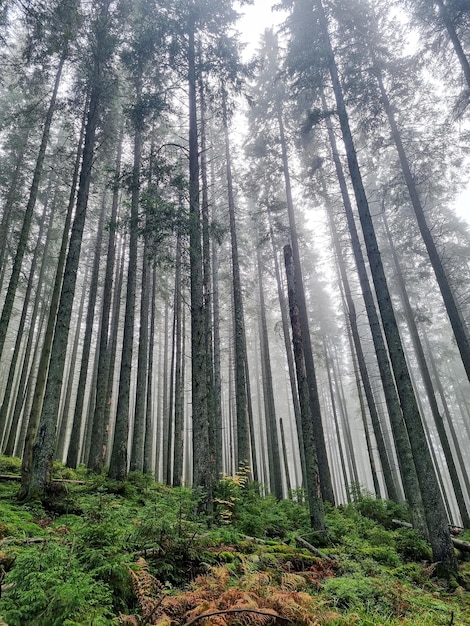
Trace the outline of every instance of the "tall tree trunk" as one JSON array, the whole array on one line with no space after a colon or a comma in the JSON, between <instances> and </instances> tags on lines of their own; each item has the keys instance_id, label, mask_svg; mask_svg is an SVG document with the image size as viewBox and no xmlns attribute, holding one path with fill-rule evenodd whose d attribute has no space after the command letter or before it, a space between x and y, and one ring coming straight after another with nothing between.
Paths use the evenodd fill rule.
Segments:
<instances>
[{"instance_id":1,"label":"tall tree trunk","mask_svg":"<svg viewBox=\"0 0 470 626\"><path fill-rule=\"evenodd\" d=\"M235 385L237 432L237 468L247 467L251 468L249 448L249 432L247 408L247 395L245 369L246 365L245 336L244 318L237 235L233 186L231 158L228 128L227 111L225 87L223 87L223 100L222 104L225 147L228 204L231 242L232 276L233 299L234 343Z\"/></svg>"},{"instance_id":2,"label":"tall tree trunk","mask_svg":"<svg viewBox=\"0 0 470 626\"><path fill-rule=\"evenodd\" d=\"M209 428L207 412L207 376L201 376L201 372L206 372L206 354L205 321L203 286L199 184L199 157L196 90L197 86L195 40L195 11L191 11L188 27L188 77L189 99L189 181L190 213L189 220L191 311L192 403L193 476L193 486L205 488L207 495L206 507L210 509L212 505L212 488L209 464Z\"/></svg>"},{"instance_id":3,"label":"tall tree trunk","mask_svg":"<svg viewBox=\"0 0 470 626\"><path fill-rule=\"evenodd\" d=\"M286 484L288 499L292 499L292 486L290 477L290 473L288 461L286 442L284 429L283 422L282 418L279 419L279 424L281 439L282 453L283 457L284 471L286 480Z\"/></svg>"},{"instance_id":4,"label":"tall tree trunk","mask_svg":"<svg viewBox=\"0 0 470 626\"><path fill-rule=\"evenodd\" d=\"M100 33L91 91L81 170L77 198L76 211L71 233L56 321L47 381L37 435L33 448L32 468L28 488L28 496L33 497L44 492L49 476L49 467L53 456L56 433L57 420L62 386L64 365L66 354L68 335L84 228L85 225L96 137L96 131L101 108L104 46L107 39L104 33ZM109 0L105 0L101 7L102 24L99 29L104 28L109 6Z\"/></svg>"},{"instance_id":5,"label":"tall tree trunk","mask_svg":"<svg viewBox=\"0 0 470 626\"><path fill-rule=\"evenodd\" d=\"M378 365L387 408L397 452L405 495L410 507L415 528L423 535L427 535L427 528L418 478L408 435L404 421L402 411L386 346L370 283L348 191L344 172L338 150L331 120L327 117L326 122L331 149L344 207L355 261ZM327 111L326 98L322 97L323 108Z\"/></svg>"},{"instance_id":6,"label":"tall tree trunk","mask_svg":"<svg viewBox=\"0 0 470 626\"><path fill-rule=\"evenodd\" d=\"M75 385L75 378L74 374L78 366L77 362L77 358L80 341L85 301L89 286L88 281L88 266L85 273L77 316L77 318L72 348L68 365L67 374L65 377L66 383L66 388L61 417L59 423L57 441L55 449L54 458L62 461L65 445L66 434L69 423L70 406L72 397L72 392ZM79 437L76 446L79 447Z\"/></svg>"},{"instance_id":7,"label":"tall tree trunk","mask_svg":"<svg viewBox=\"0 0 470 626\"><path fill-rule=\"evenodd\" d=\"M204 84L202 71L203 63L201 51L201 46L199 46L199 89L200 111L200 140L201 148L200 152L201 188L202 246L203 280L204 313L205 329L206 353L207 400L209 449L210 455L209 461L210 463L211 481L214 481L217 475L216 467L217 427L214 380L212 323L211 280L211 256L209 210L209 193L207 163L206 128L206 106Z\"/></svg>"},{"instance_id":8,"label":"tall tree trunk","mask_svg":"<svg viewBox=\"0 0 470 626\"><path fill-rule=\"evenodd\" d=\"M313 423L315 440L318 458L318 464L320 475L320 482L323 500L334 504L334 497L322 421L314 362L309 328L308 317L301 266L296 223L292 196L288 156L281 105L278 103L276 114L279 130L282 155L283 170L292 249L294 264L297 302L298 302L301 327L304 344L304 353Z\"/></svg>"},{"instance_id":9,"label":"tall tree trunk","mask_svg":"<svg viewBox=\"0 0 470 626\"><path fill-rule=\"evenodd\" d=\"M183 351L182 320L183 311L182 306L182 235L180 230L178 230L176 246L175 291L175 318L176 322L175 333L175 395L174 408L175 420L173 470L173 486L181 486L183 477L183 457L184 435L184 390L182 382L184 353Z\"/></svg>"},{"instance_id":10,"label":"tall tree trunk","mask_svg":"<svg viewBox=\"0 0 470 626\"><path fill-rule=\"evenodd\" d=\"M271 212L268 206L268 216L270 235L272 246L274 266L280 307L284 342L288 366L289 378L298 441L303 483L306 484L305 454L304 449L302 432L300 408L296 383L295 367L292 352L292 346L290 341L289 320L289 315L288 308L284 294L278 256L274 235Z\"/></svg>"},{"instance_id":11,"label":"tall tree trunk","mask_svg":"<svg viewBox=\"0 0 470 626\"><path fill-rule=\"evenodd\" d=\"M131 201L129 228L129 262L128 260L123 341L114 436L109 468L109 478L122 481L127 477L130 398L132 363L135 326L136 286L138 255L138 231L141 178L142 142L143 127L142 120L137 119L135 124ZM142 78L139 76L136 94L136 116L141 115L142 103Z\"/></svg>"},{"instance_id":12,"label":"tall tree trunk","mask_svg":"<svg viewBox=\"0 0 470 626\"><path fill-rule=\"evenodd\" d=\"M149 331L148 327L149 319L149 263L147 245L147 239L145 236L142 260L141 297L140 314L140 329L138 350L137 379L136 396L130 464L130 471L143 471L144 461L144 455L146 403Z\"/></svg>"},{"instance_id":13,"label":"tall tree trunk","mask_svg":"<svg viewBox=\"0 0 470 626\"><path fill-rule=\"evenodd\" d=\"M168 381L169 375L169 308L168 295L165 295L165 312L164 317L162 371L161 375L163 387L162 398L162 458L163 482L168 481L169 466L171 463L169 455L171 448L170 424L172 417L170 413L170 394Z\"/></svg>"},{"instance_id":14,"label":"tall tree trunk","mask_svg":"<svg viewBox=\"0 0 470 626\"><path fill-rule=\"evenodd\" d=\"M443 419L440 413L428 366L411 305L406 288L405 282L395 248L391 236L386 215L382 214L386 233L392 257L399 293L411 339L416 356L429 403L449 472L462 521L462 525L466 528L470 528L470 516L466 505L463 491L447 435Z\"/></svg>"},{"instance_id":15,"label":"tall tree trunk","mask_svg":"<svg viewBox=\"0 0 470 626\"><path fill-rule=\"evenodd\" d=\"M7 236L10 224L10 219L15 201L17 196L20 174L24 165L24 157L29 141L30 130L28 128L22 139L19 151L15 161L15 166L8 192L2 211L2 216L0 224L0 288L3 288L3 277L5 269L5 258L7 247Z\"/></svg>"},{"instance_id":16,"label":"tall tree trunk","mask_svg":"<svg viewBox=\"0 0 470 626\"><path fill-rule=\"evenodd\" d=\"M150 320L147 373L147 388L145 418L145 436L144 447L143 472L147 474L153 473L152 455L153 447L153 429L154 425L153 396L154 358L155 337L156 315L156 270L155 265L152 265L151 272L150 303Z\"/></svg>"},{"instance_id":17,"label":"tall tree trunk","mask_svg":"<svg viewBox=\"0 0 470 626\"><path fill-rule=\"evenodd\" d=\"M467 83L470 89L470 63L463 49L450 14L444 0L434 0L439 10L439 14L445 26L455 52L457 56Z\"/></svg>"},{"instance_id":18,"label":"tall tree trunk","mask_svg":"<svg viewBox=\"0 0 470 626\"><path fill-rule=\"evenodd\" d=\"M398 493L394 482L390 464L387 454L379 418L363 351L358 327L356 310L346 270L346 263L330 206L328 212L328 221L332 239L337 259L337 266L344 292L346 303L346 309L353 339L356 356L369 411L382 469L388 497L394 501L398 501ZM377 497L380 497L380 490L377 491L378 484L373 457L370 457L372 474ZM370 437L365 424L366 438ZM327 192L324 186L323 191Z\"/></svg>"},{"instance_id":19,"label":"tall tree trunk","mask_svg":"<svg viewBox=\"0 0 470 626\"><path fill-rule=\"evenodd\" d=\"M108 397L108 379L110 367L110 341L109 337L110 319L110 312L112 308L112 298L113 280L116 252L116 230L119 201L119 183L121 167L123 136L123 127L121 126L117 148L110 222L108 232L106 263L103 290L101 312L100 333L98 343L98 357L95 406L91 426L91 444L87 462L87 466L95 472L101 472L104 463L103 448L106 420L105 421L106 405ZM69 446L69 455L67 459L67 465L74 467L74 458L70 455L74 453Z\"/></svg>"},{"instance_id":20,"label":"tall tree trunk","mask_svg":"<svg viewBox=\"0 0 470 626\"><path fill-rule=\"evenodd\" d=\"M345 492L347 501L350 502L351 499L350 494L350 483L347 471L344 450L348 443L344 447L341 438L341 433L339 423L338 411L336 410L333 393L335 392L332 383L332 378L329 366L328 369L328 375L330 394L332 401L333 417L334 419L335 431L339 453L341 470L343 478ZM344 437L346 440L346 436L344 433Z\"/></svg>"},{"instance_id":21,"label":"tall tree trunk","mask_svg":"<svg viewBox=\"0 0 470 626\"><path fill-rule=\"evenodd\" d=\"M33 446L36 436L46 383L57 315L69 240L69 234L72 218L81 165L83 144L86 132L89 107L89 100L87 95L77 149L67 209L55 276L47 321L39 363L38 370L28 421L24 415L23 420L27 427L24 442L24 449L22 448L22 461L21 484L19 497L23 498L27 496L32 464ZM25 403L25 410L29 406Z\"/></svg>"},{"instance_id":22,"label":"tall tree trunk","mask_svg":"<svg viewBox=\"0 0 470 626\"><path fill-rule=\"evenodd\" d=\"M446 418L448 426L459 463L464 483L468 494L470 494L470 482L469 477L463 457L462 452L462 445L466 445L468 450L468 439L470 439L470 434L466 428L467 442L462 437L459 441L450 411L450 410L438 370L426 332L423 328L423 334L424 344L426 348L427 358L430 364L435 386L439 394ZM465 421L462 415L465 429Z\"/></svg>"},{"instance_id":23,"label":"tall tree trunk","mask_svg":"<svg viewBox=\"0 0 470 626\"><path fill-rule=\"evenodd\" d=\"M221 477L223 470L222 405L221 361L220 334L220 317L219 294L218 259L218 244L213 237L211 246L212 252L212 308L213 330L213 358L214 380L214 408L216 429L215 474L217 479ZM212 181L214 180L214 176L212 176Z\"/></svg>"},{"instance_id":24,"label":"tall tree trunk","mask_svg":"<svg viewBox=\"0 0 470 626\"><path fill-rule=\"evenodd\" d=\"M23 222L17 245L15 257L8 287L6 294L0 319L0 358L1 358L13 307L16 292L19 281L23 260L26 250L41 179L42 175L47 146L49 141L50 131L55 110L57 97L66 56L64 53L60 59L56 73L53 90L44 124L41 142L37 158L30 190L30 194L23 218Z\"/></svg>"},{"instance_id":25,"label":"tall tree trunk","mask_svg":"<svg viewBox=\"0 0 470 626\"><path fill-rule=\"evenodd\" d=\"M120 329L120 321L122 294L124 281L124 275L126 256L125 251L127 247L127 237L125 236L121 244L119 254L119 266L116 270L114 297L111 316L109 347L109 368L107 374L106 400L104 412L103 435L103 439L99 441L102 456L101 465L101 469L109 457L109 442L111 427L111 421L112 401L115 388L115 372L117 365L118 337Z\"/></svg>"},{"instance_id":26,"label":"tall tree trunk","mask_svg":"<svg viewBox=\"0 0 470 626\"><path fill-rule=\"evenodd\" d=\"M49 292L43 299L41 306L42 311L36 334L32 327L29 335L36 339L34 350L30 364L24 359L20 382L18 388L12 420L13 423L19 423L21 417L21 426L16 442L8 442L5 454L12 454L7 451L13 444L15 448L14 452L16 456L22 456L24 448L28 423L29 410L35 386L35 379L34 374L36 370L36 365L41 346L42 331L47 318L47 307Z\"/></svg>"},{"instance_id":27,"label":"tall tree trunk","mask_svg":"<svg viewBox=\"0 0 470 626\"><path fill-rule=\"evenodd\" d=\"M212 314L212 338L213 360L213 379L214 401L215 441L215 465L214 470L216 479L221 478L223 471L223 450L222 397L221 366L220 329L219 281L218 268L218 252L219 244L216 237L212 237L211 244L211 250L212 296L211 300L212 306L211 312L206 315ZM211 181L210 185L212 190L211 198L212 208L211 214L212 220L215 220L216 214L216 197L214 191L216 183L215 178L215 159L211 157L210 164L210 177Z\"/></svg>"},{"instance_id":28,"label":"tall tree trunk","mask_svg":"<svg viewBox=\"0 0 470 626\"><path fill-rule=\"evenodd\" d=\"M292 330L292 339L297 378L299 400L301 409L303 439L304 441L307 476L306 490L309 507L311 525L313 529L325 533L325 525L323 505L321 495L320 482L311 408L304 353L304 346L296 289L296 273L294 267L294 260L291 246L287 244L284 248L284 253L288 290L289 308Z\"/></svg>"},{"instance_id":29,"label":"tall tree trunk","mask_svg":"<svg viewBox=\"0 0 470 626\"><path fill-rule=\"evenodd\" d=\"M86 384L89 367L90 355L95 316L96 301L98 289L104 225L105 217L107 211L106 190L103 193L101 210L97 229L94 258L89 288L88 304L83 343L80 369L71 433L67 457L67 466L74 468L78 465L78 461L82 426Z\"/></svg>"},{"instance_id":30,"label":"tall tree trunk","mask_svg":"<svg viewBox=\"0 0 470 626\"><path fill-rule=\"evenodd\" d=\"M263 286L263 277L261 256L259 246L256 247L257 260L258 279L259 297L260 333L260 352L262 364L262 370L264 397L265 417L268 439L268 449L270 453L268 457L270 467L269 472L272 492L278 500L282 499L283 495L280 452L275 405L270 353L266 315L266 307Z\"/></svg>"},{"instance_id":31,"label":"tall tree trunk","mask_svg":"<svg viewBox=\"0 0 470 626\"><path fill-rule=\"evenodd\" d=\"M408 432L421 491L432 550L434 559L442 563L442 569L450 571L456 569L453 547L449 531L444 507L419 411L411 382L393 309L366 195L360 171L334 55L328 31L327 20L321 0L315 0L315 5L318 11L318 17L337 106L340 124L350 172L351 180L354 190L375 289L398 391Z\"/></svg>"},{"instance_id":32,"label":"tall tree trunk","mask_svg":"<svg viewBox=\"0 0 470 626\"><path fill-rule=\"evenodd\" d=\"M338 381L338 405L346 446L346 451L350 473L350 475L356 484L360 483L354 444L353 443L349 417L347 410L347 405L342 380L339 374L340 368L338 355L336 352L335 346L333 346L334 352L331 362L334 380ZM365 410L362 402L361 409ZM360 399L363 397L360 394Z\"/></svg>"}]
</instances>

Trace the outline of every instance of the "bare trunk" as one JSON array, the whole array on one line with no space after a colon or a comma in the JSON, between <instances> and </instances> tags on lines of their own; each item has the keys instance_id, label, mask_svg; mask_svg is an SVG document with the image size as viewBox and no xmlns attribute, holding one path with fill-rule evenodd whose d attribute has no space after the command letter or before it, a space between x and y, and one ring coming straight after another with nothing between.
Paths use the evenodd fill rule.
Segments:
<instances>
[{"instance_id":1,"label":"bare trunk","mask_svg":"<svg viewBox=\"0 0 470 626\"><path fill-rule=\"evenodd\" d=\"M141 185L140 177L142 152L142 127L138 120L135 126L131 202L129 230L129 259L128 263L125 307L124 330L115 425L114 436L109 469L110 478L122 481L127 477L130 397L132 362L135 327L136 286L138 255L138 230L140 191ZM140 105L141 93L141 85L137 89L137 109Z\"/></svg>"},{"instance_id":2,"label":"bare trunk","mask_svg":"<svg viewBox=\"0 0 470 626\"><path fill-rule=\"evenodd\" d=\"M101 472L104 463L103 452L103 444L105 432L106 419L105 421L106 404L108 396L108 378L110 366L110 341L108 337L110 325L110 313L112 306L112 296L113 280L116 252L116 228L119 200L119 182L121 167L123 131L121 127L117 148L111 213L108 234L106 262L101 309L100 333L98 343L98 356L95 405L92 419L90 449L87 458L87 466L95 472ZM68 456L67 461L68 466L74 467L73 458ZM74 453L69 447L69 455Z\"/></svg>"},{"instance_id":3,"label":"bare trunk","mask_svg":"<svg viewBox=\"0 0 470 626\"><path fill-rule=\"evenodd\" d=\"M287 143L285 137L282 112L278 104L277 117L279 129L282 154L283 169L290 230L290 236L294 261L296 289L296 295L299 308L300 321L302 329L302 338L304 342L304 353L311 409L320 476L320 482L323 500L334 504L334 497L322 421L311 341L301 267L298 241L291 187L287 148Z\"/></svg>"},{"instance_id":4,"label":"bare trunk","mask_svg":"<svg viewBox=\"0 0 470 626\"><path fill-rule=\"evenodd\" d=\"M462 521L462 525L466 528L470 528L470 518L463 492L442 417L440 413L428 366L416 323L398 258L391 236L386 216L383 214L385 229L392 256L400 297L403 306L410 335L429 403L449 472Z\"/></svg>"},{"instance_id":5,"label":"bare trunk","mask_svg":"<svg viewBox=\"0 0 470 626\"><path fill-rule=\"evenodd\" d=\"M325 525L323 505L321 494L319 473L311 408L304 353L304 346L296 290L296 275L291 245L286 245L284 249L284 253L288 290L289 307L292 330L292 339L297 378L298 392L301 411L303 438L304 442L307 477L306 490L310 513L310 518L312 529L325 533Z\"/></svg>"}]
</instances>

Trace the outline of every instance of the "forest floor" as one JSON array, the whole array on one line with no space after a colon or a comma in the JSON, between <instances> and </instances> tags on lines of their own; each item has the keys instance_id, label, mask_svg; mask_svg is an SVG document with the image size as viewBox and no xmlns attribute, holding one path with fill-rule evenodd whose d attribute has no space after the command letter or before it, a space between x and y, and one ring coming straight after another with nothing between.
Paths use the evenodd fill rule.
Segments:
<instances>
[{"instance_id":1,"label":"forest floor","mask_svg":"<svg viewBox=\"0 0 470 626\"><path fill-rule=\"evenodd\" d=\"M259 497L256 486L247 482L244 476L224 479L218 484L214 512L210 518L195 514L201 494L187 488L167 488L140 474L130 475L127 483L108 482L105 477L88 476L83 468L76 473L56 463L55 477L83 481L79 484L56 482L45 502L20 505L15 498L19 483L12 480L0 482L0 626L102 626L115 624L175 626L229 626L241 624L319 626L360 625L364 626L387 625L460 626L470 624L470 560L461 559L459 576L449 581L436 578L428 547L413 530L392 527L392 518L406 519L406 509L391 502L375 500L357 490L353 504L327 509L328 536L316 537L309 528L305 505L291 500L277 502L271 497ZM0 457L0 474L18 474L19 460ZM321 557L298 545L300 536L322 553Z\"/></svg>"}]
</instances>

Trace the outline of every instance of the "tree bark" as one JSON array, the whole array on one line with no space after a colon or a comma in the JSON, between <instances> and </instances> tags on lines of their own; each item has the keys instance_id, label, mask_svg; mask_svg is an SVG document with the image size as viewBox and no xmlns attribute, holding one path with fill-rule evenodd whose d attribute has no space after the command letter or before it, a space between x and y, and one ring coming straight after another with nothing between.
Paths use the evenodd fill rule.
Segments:
<instances>
[{"instance_id":1,"label":"tree bark","mask_svg":"<svg viewBox=\"0 0 470 626\"><path fill-rule=\"evenodd\" d=\"M106 403L109 398L108 393L108 379L110 367L110 343L109 334L112 303L112 295L116 250L116 230L119 201L119 183L121 167L123 136L123 127L121 126L117 147L111 213L108 232L106 262L101 309L100 333L98 343L98 353L97 376L95 392L96 397L91 426L91 434L90 449L87 458L87 467L98 473L102 470L104 461L103 454L103 446L106 422L105 418L106 408ZM73 451L69 446L69 455L67 459L67 465L74 467Z\"/></svg>"},{"instance_id":2,"label":"tree bark","mask_svg":"<svg viewBox=\"0 0 470 626\"><path fill-rule=\"evenodd\" d=\"M232 275L234 335L235 390L236 400L237 442L237 468L247 467L251 468L249 445L249 432L247 408L247 397L245 367L246 363L244 316L239 261L237 233L232 176L232 170L228 128L225 88L223 86L224 91L223 102L223 119L225 146L228 203L231 241Z\"/></svg>"},{"instance_id":3,"label":"tree bark","mask_svg":"<svg viewBox=\"0 0 470 626\"><path fill-rule=\"evenodd\" d=\"M199 182L199 158L196 90L197 86L195 42L195 16L192 10L188 25L188 77L189 99L189 189L190 203L189 230L190 250L191 328L192 384L192 426L193 448L193 486L205 488L207 495L206 507L211 507L212 497L212 487L209 466L209 427L207 413L207 377L200 372L206 372L205 313L204 309L200 211Z\"/></svg>"},{"instance_id":4,"label":"tree bark","mask_svg":"<svg viewBox=\"0 0 470 626\"><path fill-rule=\"evenodd\" d=\"M94 326L96 302L99 280L103 233L105 216L107 207L106 196L106 192L103 192L102 204L97 229L94 258L89 287L89 293L86 318L79 377L75 402L70 440L67 456L67 465L73 468L77 467L78 462L83 416L83 412L87 379L89 368L91 346Z\"/></svg>"},{"instance_id":5,"label":"tree bark","mask_svg":"<svg viewBox=\"0 0 470 626\"><path fill-rule=\"evenodd\" d=\"M428 366L407 291L404 278L395 248L391 236L386 215L382 216L391 253L400 297L404 311L412 343L416 356L429 403L451 479L454 492L464 528L470 528L470 516L465 501L464 495L442 417L440 413Z\"/></svg>"},{"instance_id":6,"label":"tree bark","mask_svg":"<svg viewBox=\"0 0 470 626\"><path fill-rule=\"evenodd\" d=\"M302 329L302 338L304 342L304 352L313 424L318 460L318 464L320 475L320 482L323 499L334 505L334 496L323 428L311 341L301 266L297 232L291 187L288 155L281 107L279 103L276 113L279 130L282 155L283 171L286 193L286 197L290 231L290 236L294 261L296 293L299 309L300 321Z\"/></svg>"},{"instance_id":7,"label":"tree bark","mask_svg":"<svg viewBox=\"0 0 470 626\"><path fill-rule=\"evenodd\" d=\"M130 471L143 471L144 458L145 427L146 423L145 416L146 412L148 352L149 332L148 323L149 325L149 263L146 237L145 239L142 260L141 296L140 313L140 327L138 351L137 376L136 398L135 405L133 431L130 465Z\"/></svg>"},{"instance_id":8,"label":"tree bark","mask_svg":"<svg viewBox=\"0 0 470 626\"><path fill-rule=\"evenodd\" d=\"M427 530L420 488L408 435L404 421L396 386L394 374L391 367L371 287L353 212L346 181L331 122L327 116L326 123L336 172L340 188L354 256L372 337L386 403L397 453L405 495L410 507L415 527L420 529L422 535L427 536ZM323 97L323 108L327 104Z\"/></svg>"},{"instance_id":9,"label":"tree bark","mask_svg":"<svg viewBox=\"0 0 470 626\"><path fill-rule=\"evenodd\" d=\"M260 335L260 353L262 364L262 372L264 396L265 417L268 441L268 449L269 473L271 485L271 491L279 501L283 496L281 466L280 452L275 405L270 353L266 315L266 307L263 286L263 277L261 256L259 246L256 247L257 258L258 281L259 295Z\"/></svg>"},{"instance_id":10,"label":"tree bark","mask_svg":"<svg viewBox=\"0 0 470 626\"><path fill-rule=\"evenodd\" d=\"M316 449L316 445L311 410L309 390L304 354L304 348L296 288L296 273L294 267L294 260L291 246L287 244L284 248L284 255L287 279L289 308L292 330L292 339L297 378L298 392L301 411L303 438L304 442L307 479L306 489L310 513L310 521L313 529L325 534L325 525L323 505L321 495L320 482Z\"/></svg>"},{"instance_id":11,"label":"tree bark","mask_svg":"<svg viewBox=\"0 0 470 626\"><path fill-rule=\"evenodd\" d=\"M126 479L128 471L128 444L131 378L133 350L134 346L137 266L138 262L138 230L141 181L142 138L143 130L142 120L140 119L135 122L131 202L129 229L129 259L128 263L125 307L124 330L115 425L114 436L109 468L109 477L116 480L122 481ZM136 115L140 114L142 91L142 79L139 77L136 95Z\"/></svg>"}]
</instances>

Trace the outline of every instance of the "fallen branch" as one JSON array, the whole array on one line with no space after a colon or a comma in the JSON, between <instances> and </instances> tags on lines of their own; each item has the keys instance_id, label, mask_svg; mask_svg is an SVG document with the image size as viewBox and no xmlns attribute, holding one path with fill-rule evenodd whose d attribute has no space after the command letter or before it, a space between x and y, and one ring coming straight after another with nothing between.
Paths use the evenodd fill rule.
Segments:
<instances>
[{"instance_id":1,"label":"fallen branch","mask_svg":"<svg viewBox=\"0 0 470 626\"><path fill-rule=\"evenodd\" d=\"M9 537L0 541L0 546L6 545L11 543L28 544L42 543L47 541L47 538L26 538L22 539L22 538Z\"/></svg>"},{"instance_id":2,"label":"fallen branch","mask_svg":"<svg viewBox=\"0 0 470 626\"><path fill-rule=\"evenodd\" d=\"M301 537L299 536L295 536L295 539L298 544L307 549L315 555L323 559L330 561L334 560L333 559L324 553L319 550Z\"/></svg>"},{"instance_id":3,"label":"fallen branch","mask_svg":"<svg viewBox=\"0 0 470 626\"><path fill-rule=\"evenodd\" d=\"M68 479L54 478L52 481L54 483L63 483L70 484L83 485L87 483L85 481ZM5 482L9 481L20 482L22 477L19 475L6 475L0 474L0 482Z\"/></svg>"},{"instance_id":4,"label":"fallen branch","mask_svg":"<svg viewBox=\"0 0 470 626\"><path fill-rule=\"evenodd\" d=\"M216 611L202 614L194 618L185 624L184 626L190 626L195 623L201 619L218 615L227 614L234 614L243 612L247 612L270 617L274 619L289 624L293 623L289 619L281 616L275 613L255 609L241 608L236 608L230 609Z\"/></svg>"},{"instance_id":5,"label":"fallen branch","mask_svg":"<svg viewBox=\"0 0 470 626\"><path fill-rule=\"evenodd\" d=\"M468 542L451 537L452 542L455 547L461 551L470 552L470 542Z\"/></svg>"},{"instance_id":6,"label":"fallen branch","mask_svg":"<svg viewBox=\"0 0 470 626\"><path fill-rule=\"evenodd\" d=\"M470 552L470 542L462 541L464 540L457 539L451 535L451 540L455 548L466 552ZM392 519L392 521L395 525L407 528L413 528L411 523L396 519Z\"/></svg>"}]
</instances>

